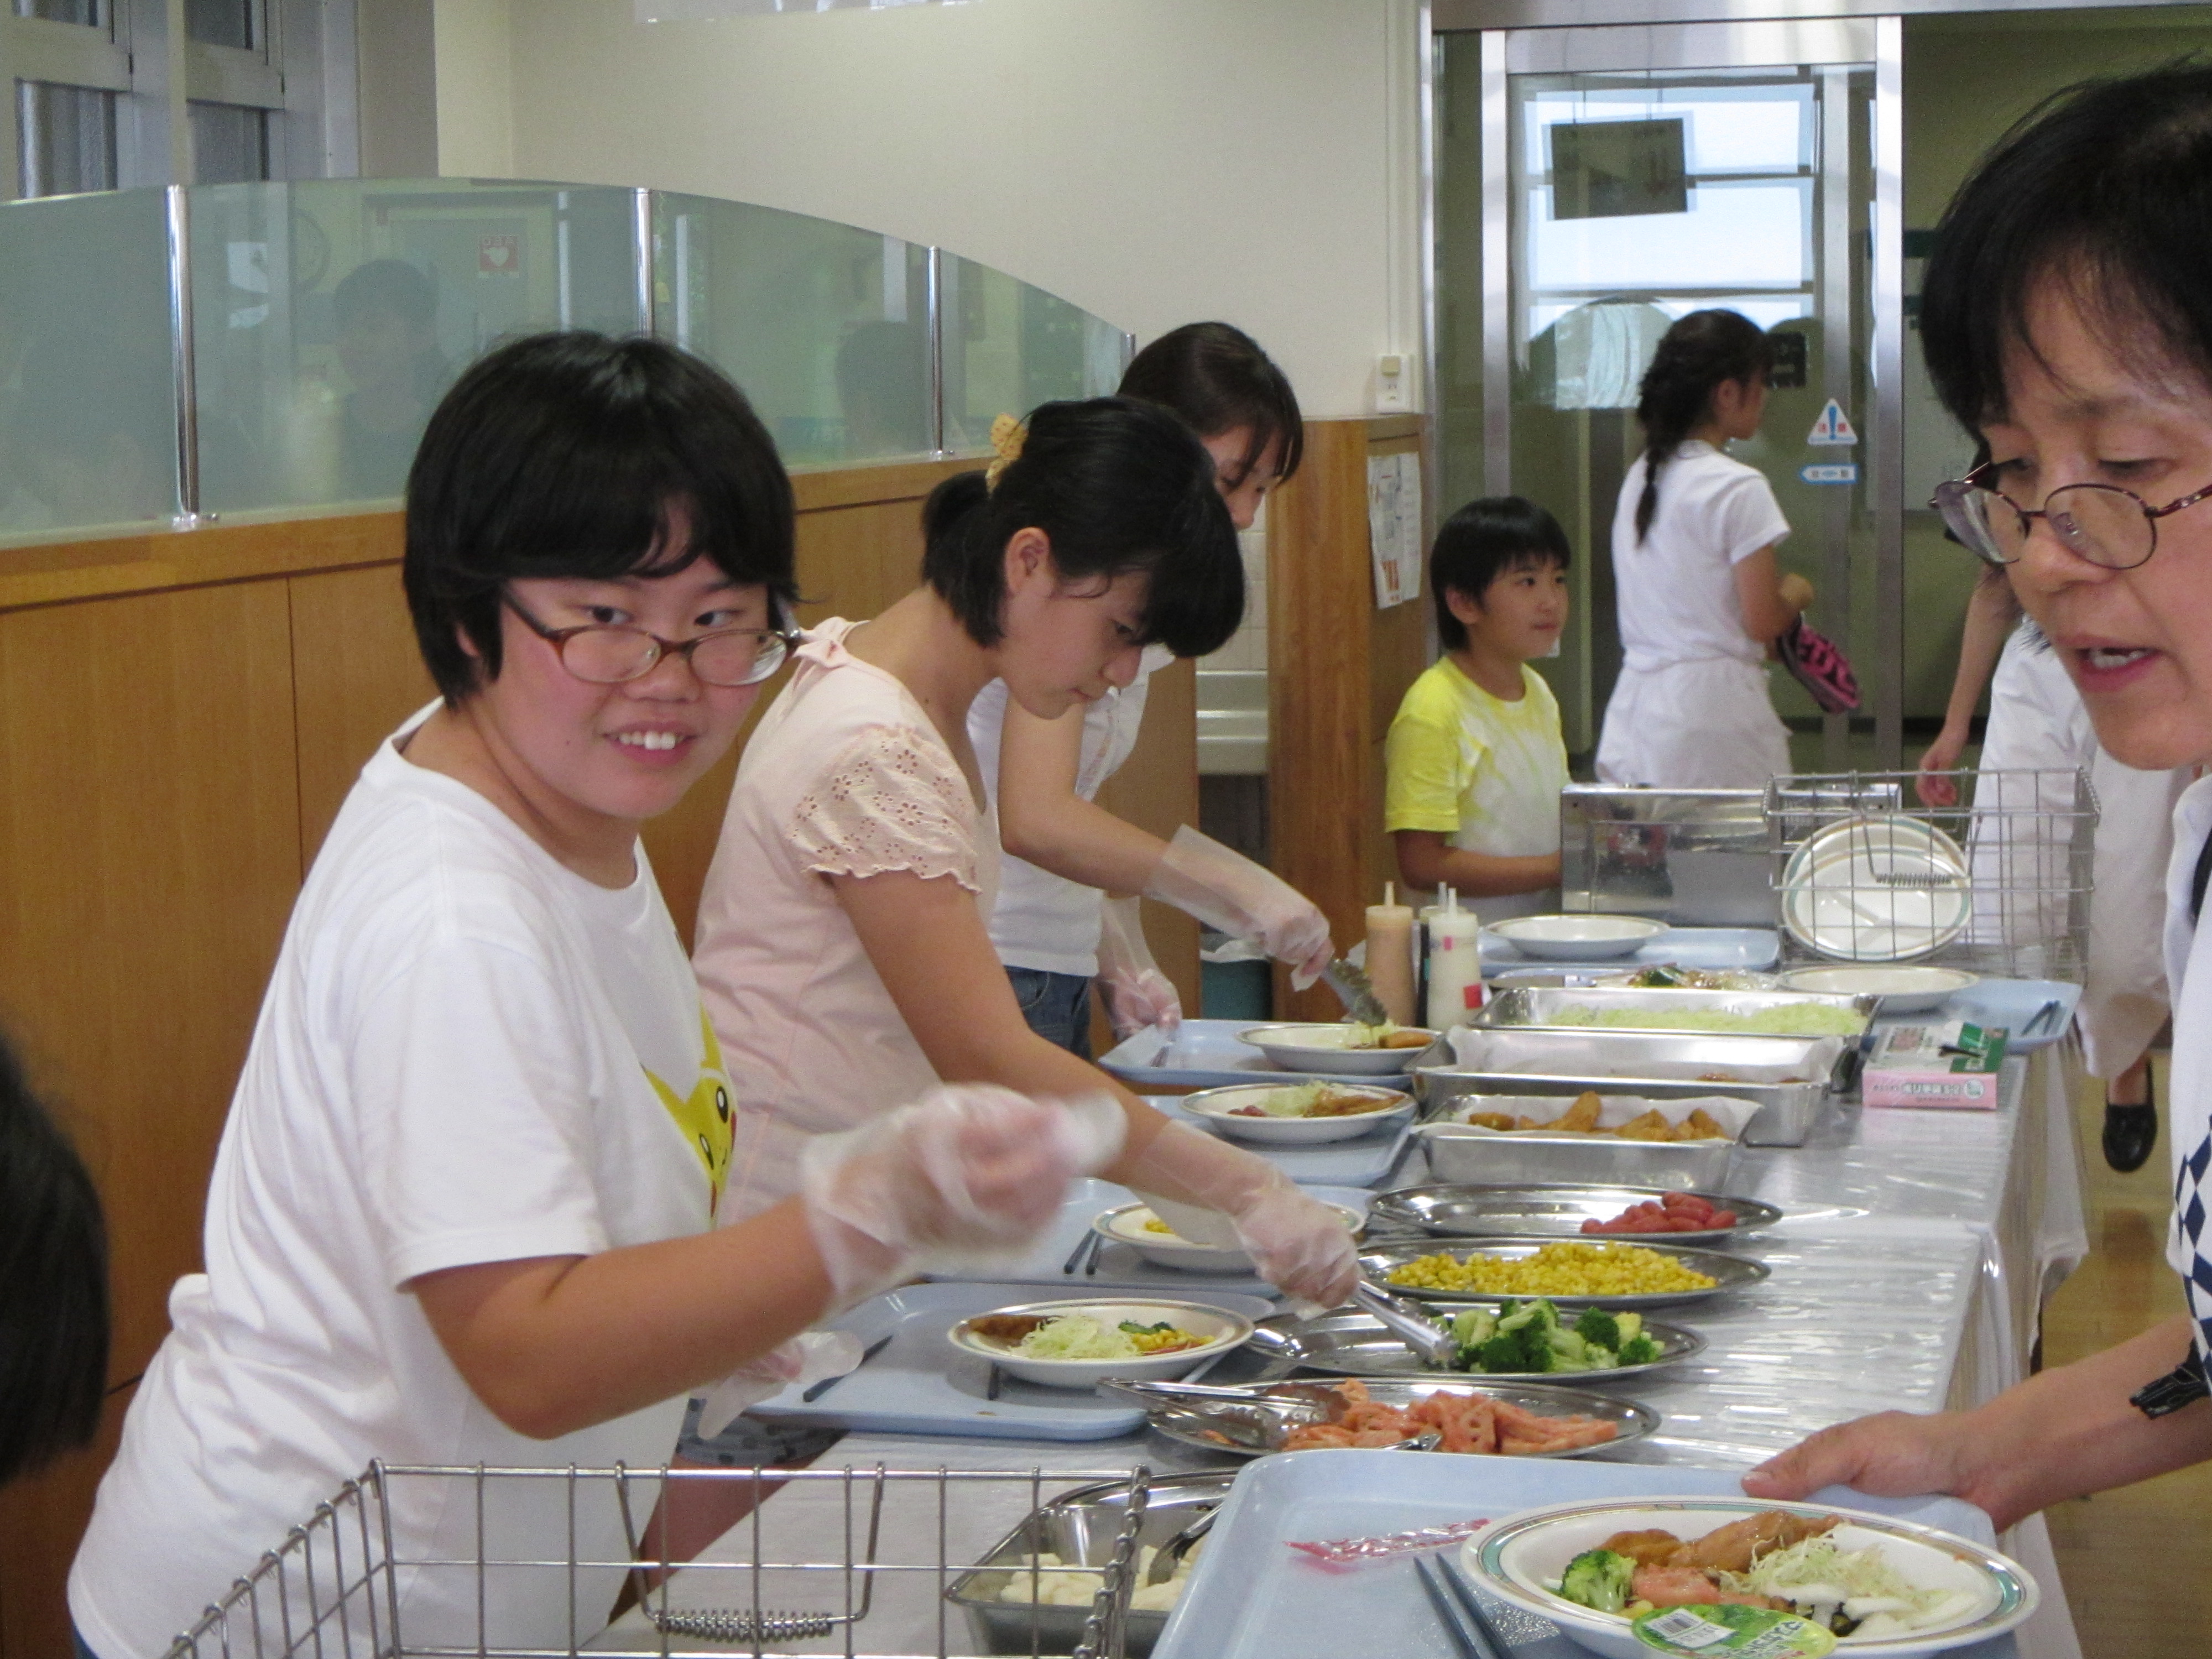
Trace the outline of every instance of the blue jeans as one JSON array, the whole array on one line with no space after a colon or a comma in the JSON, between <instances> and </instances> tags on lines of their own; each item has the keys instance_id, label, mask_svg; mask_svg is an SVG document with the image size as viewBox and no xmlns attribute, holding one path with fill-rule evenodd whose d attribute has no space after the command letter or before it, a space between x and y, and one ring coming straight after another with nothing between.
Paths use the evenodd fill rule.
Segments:
<instances>
[{"instance_id":1,"label":"blue jeans","mask_svg":"<svg viewBox=\"0 0 2212 1659\"><path fill-rule=\"evenodd\" d=\"M1086 1060L1091 1059L1090 997L1091 981L1089 977L1008 966L1006 969L1027 1024L1034 1032Z\"/></svg>"}]
</instances>

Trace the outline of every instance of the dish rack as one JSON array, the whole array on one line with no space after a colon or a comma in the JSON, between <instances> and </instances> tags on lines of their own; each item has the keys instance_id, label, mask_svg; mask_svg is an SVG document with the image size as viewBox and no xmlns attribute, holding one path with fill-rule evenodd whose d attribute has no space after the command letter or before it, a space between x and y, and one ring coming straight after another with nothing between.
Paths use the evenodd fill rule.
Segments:
<instances>
[{"instance_id":1,"label":"dish rack","mask_svg":"<svg viewBox=\"0 0 2212 1659\"><path fill-rule=\"evenodd\" d=\"M960 1469L402 1467L374 1462L289 1534L167 1649L167 1659L535 1659L584 1653L599 1659L664 1659L672 1653L823 1652L914 1659L967 1653L964 1624L945 1595L983 1553L963 1534L1003 1530L978 1511L1025 1500L1033 1516L1073 1483L1109 1481L1125 1496L1096 1593L1072 1653L1079 1659L1123 1659L1151 1472L1144 1467L1102 1471ZM720 1559L671 1559L658 1552L659 1506L735 1483L751 1507L715 1547ZM432 1574L460 1580L465 1631L412 1629L403 1598ZM395 1517L439 1512L461 1510L464 1538L412 1554L395 1547ZM586 1519L615 1516L629 1547L620 1559L597 1558L576 1541ZM1029 1618L1024 1644L989 1650L1040 1656L1062 1652L1042 1618Z\"/></svg>"},{"instance_id":2,"label":"dish rack","mask_svg":"<svg viewBox=\"0 0 2212 1659\"><path fill-rule=\"evenodd\" d=\"M2080 769L1934 772L1862 772L1777 776L1764 796L1771 880L1782 911L1784 952L1788 961L1906 962L1960 967L1988 976L2081 981L2087 958L2098 805L2093 785ZM1834 918L1825 927L1803 925L1805 890L1817 882ZM1923 805L1917 788L1948 785L1957 805Z\"/></svg>"}]
</instances>

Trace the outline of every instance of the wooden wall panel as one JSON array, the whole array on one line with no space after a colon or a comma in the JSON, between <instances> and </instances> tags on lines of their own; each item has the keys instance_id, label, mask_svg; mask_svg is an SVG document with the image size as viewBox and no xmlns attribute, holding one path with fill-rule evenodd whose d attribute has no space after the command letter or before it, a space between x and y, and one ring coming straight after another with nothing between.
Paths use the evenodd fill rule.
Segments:
<instances>
[{"instance_id":1,"label":"wooden wall panel","mask_svg":"<svg viewBox=\"0 0 2212 1659\"><path fill-rule=\"evenodd\" d=\"M1340 951L1364 939L1365 907L1382 897L1382 883L1395 878L1394 854L1382 830L1382 742L1402 693L1426 664L1425 607L1417 601L1376 610L1367 513L1366 465L1368 456L1419 449L1421 428L1417 417L1309 423L1304 461L1297 475L1273 494L1268 507L1270 700L1269 808L1273 868L1327 914ZM1279 1018L1331 1019L1341 1016L1340 1004L1324 987L1294 994L1279 968L1274 1004Z\"/></svg>"},{"instance_id":2,"label":"wooden wall panel","mask_svg":"<svg viewBox=\"0 0 2212 1659\"><path fill-rule=\"evenodd\" d=\"M93 1443L58 1460L47 1468L0 1492L0 1560L7 1569L0 1579L0 1659L64 1659L72 1653L71 1627L62 1589L98 1484L119 1442L122 1423L136 1387L127 1383L117 1386L105 1402Z\"/></svg>"},{"instance_id":3,"label":"wooden wall panel","mask_svg":"<svg viewBox=\"0 0 2212 1659\"><path fill-rule=\"evenodd\" d=\"M360 569L291 577L287 583L294 649L299 750L299 833L303 867L309 866L348 792L378 744L410 714L437 695L419 655L396 563Z\"/></svg>"},{"instance_id":4,"label":"wooden wall panel","mask_svg":"<svg viewBox=\"0 0 2212 1659\"><path fill-rule=\"evenodd\" d=\"M257 582L0 615L0 1016L26 1052L34 1076L64 1109L107 1202L115 1293L115 1376L140 1370L166 1330L165 1297L173 1279L198 1267L200 1216L214 1146L301 872L289 621L283 583Z\"/></svg>"}]
</instances>

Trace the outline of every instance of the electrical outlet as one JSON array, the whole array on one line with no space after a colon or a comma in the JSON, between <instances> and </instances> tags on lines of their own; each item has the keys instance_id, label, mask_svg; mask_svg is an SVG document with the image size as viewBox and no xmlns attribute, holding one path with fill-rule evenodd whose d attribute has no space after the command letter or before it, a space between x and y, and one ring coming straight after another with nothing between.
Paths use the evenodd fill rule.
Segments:
<instances>
[{"instance_id":1,"label":"electrical outlet","mask_svg":"<svg viewBox=\"0 0 2212 1659\"><path fill-rule=\"evenodd\" d=\"M1409 375L1410 367L1408 360L1402 353L1385 353L1377 357L1376 364L1375 408L1378 413L1398 413L1410 410Z\"/></svg>"}]
</instances>

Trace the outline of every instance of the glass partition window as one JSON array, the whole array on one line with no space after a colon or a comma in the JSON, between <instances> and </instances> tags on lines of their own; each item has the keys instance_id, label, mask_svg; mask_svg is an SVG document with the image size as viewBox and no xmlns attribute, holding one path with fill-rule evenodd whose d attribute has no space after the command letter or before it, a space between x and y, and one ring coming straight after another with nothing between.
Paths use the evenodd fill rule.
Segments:
<instances>
[{"instance_id":1,"label":"glass partition window","mask_svg":"<svg viewBox=\"0 0 2212 1659\"><path fill-rule=\"evenodd\" d=\"M942 260L945 448L973 451L988 447L992 422L999 413L1024 414L1042 402L1111 394L1130 356L1128 336L1062 299L971 260L947 254Z\"/></svg>"},{"instance_id":2,"label":"glass partition window","mask_svg":"<svg viewBox=\"0 0 2212 1659\"><path fill-rule=\"evenodd\" d=\"M185 0L186 33L192 41L245 50L258 50L263 44L261 37L260 0Z\"/></svg>"},{"instance_id":3,"label":"glass partition window","mask_svg":"<svg viewBox=\"0 0 2212 1659\"><path fill-rule=\"evenodd\" d=\"M160 192L143 191L12 204L0 243L0 536L33 537L64 529L79 536L167 521L177 509L177 422L169 313L165 204Z\"/></svg>"},{"instance_id":4,"label":"glass partition window","mask_svg":"<svg viewBox=\"0 0 2212 1659\"><path fill-rule=\"evenodd\" d=\"M658 333L716 363L748 392L788 465L820 465L924 454L936 446L932 416L927 247L841 224L767 208L692 196L662 194L654 197L654 327Z\"/></svg>"},{"instance_id":5,"label":"glass partition window","mask_svg":"<svg viewBox=\"0 0 2212 1659\"><path fill-rule=\"evenodd\" d=\"M203 184L261 183L270 176L269 112L259 108L193 100L187 106L195 181Z\"/></svg>"},{"instance_id":6,"label":"glass partition window","mask_svg":"<svg viewBox=\"0 0 2212 1659\"><path fill-rule=\"evenodd\" d=\"M225 514L301 504L380 500L398 496L428 414L462 367L504 338L562 326L633 333L639 326L629 191L621 189L331 180L196 189L191 195L191 282L203 510Z\"/></svg>"}]
</instances>

